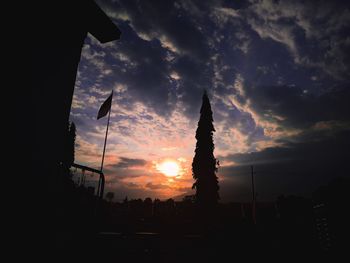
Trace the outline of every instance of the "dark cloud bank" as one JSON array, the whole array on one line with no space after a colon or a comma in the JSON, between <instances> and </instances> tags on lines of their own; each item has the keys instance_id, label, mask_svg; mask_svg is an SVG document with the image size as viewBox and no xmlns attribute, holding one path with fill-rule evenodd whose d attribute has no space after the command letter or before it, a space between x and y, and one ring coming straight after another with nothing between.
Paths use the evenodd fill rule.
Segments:
<instances>
[{"instance_id":1,"label":"dark cloud bank","mask_svg":"<svg viewBox=\"0 0 350 263\"><path fill-rule=\"evenodd\" d=\"M298 194L310 197L312 193L318 187L327 183L337 177L349 177L348 165L350 160L350 129L330 134L311 134L299 137L299 141L293 142L284 142L284 146L267 148L259 152L236 154L230 155L222 158L222 160L234 161L237 165L228 167L221 168L221 173L227 177L233 177L233 180L222 187L223 195L224 199L246 200L250 198L250 166L254 165L256 184L256 188L259 200L270 200L282 194Z\"/></svg>"}]
</instances>

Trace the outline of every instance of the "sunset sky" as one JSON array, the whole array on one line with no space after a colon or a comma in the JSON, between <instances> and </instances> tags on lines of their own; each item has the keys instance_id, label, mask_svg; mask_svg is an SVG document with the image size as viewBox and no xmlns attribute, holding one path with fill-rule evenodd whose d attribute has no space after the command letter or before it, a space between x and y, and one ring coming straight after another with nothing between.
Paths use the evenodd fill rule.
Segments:
<instances>
[{"instance_id":1,"label":"sunset sky","mask_svg":"<svg viewBox=\"0 0 350 263\"><path fill-rule=\"evenodd\" d=\"M123 33L120 40L102 45L89 34L83 47L70 118L77 125L76 163L96 168L100 167L107 117L97 120L97 112L104 100L114 91L109 134L104 169L106 177L106 191L114 191L117 201L126 198L143 198L147 197L164 199L193 193L191 187L193 183L191 165L195 147L195 135L203 91L207 89L213 110L214 126L215 157L221 162L218 174L222 201L250 201L250 165L255 165L257 200L273 200L282 193L308 195L320 185L337 176L349 175L350 117L350 10L344 1L287 1L190 1L113 0L97 2ZM178 170L176 174L163 171L168 168L173 171Z\"/></svg>"}]
</instances>

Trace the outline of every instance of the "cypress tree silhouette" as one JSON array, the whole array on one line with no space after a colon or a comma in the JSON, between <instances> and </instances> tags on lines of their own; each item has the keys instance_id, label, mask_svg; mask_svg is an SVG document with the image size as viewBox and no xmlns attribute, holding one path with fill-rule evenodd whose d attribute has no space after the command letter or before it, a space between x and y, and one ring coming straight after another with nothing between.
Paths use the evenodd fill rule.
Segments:
<instances>
[{"instance_id":1,"label":"cypress tree silhouette","mask_svg":"<svg viewBox=\"0 0 350 263\"><path fill-rule=\"evenodd\" d=\"M217 204L219 197L218 189L219 191L218 179L216 175L219 163L215 158L213 153L214 149L213 136L213 132L215 132L210 102L206 92L204 91L200 113L200 118L198 123L198 127L196 131L196 137L197 141L196 145L195 154L192 164L192 171L195 182L192 188L196 188L196 203L203 207L211 207Z\"/></svg>"}]
</instances>

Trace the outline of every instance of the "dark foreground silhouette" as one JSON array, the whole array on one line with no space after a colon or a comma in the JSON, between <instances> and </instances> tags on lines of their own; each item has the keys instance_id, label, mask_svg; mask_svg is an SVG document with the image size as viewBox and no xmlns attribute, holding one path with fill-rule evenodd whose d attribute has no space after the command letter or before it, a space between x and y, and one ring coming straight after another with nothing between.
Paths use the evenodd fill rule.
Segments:
<instances>
[{"instance_id":1,"label":"dark foreground silhouette","mask_svg":"<svg viewBox=\"0 0 350 263\"><path fill-rule=\"evenodd\" d=\"M47 166L46 174L55 173L57 169L57 164L61 161L64 149L62 144L65 140L66 128L69 118L78 64L80 60L81 51L85 38L89 32L102 43L118 39L120 36L120 31L112 22L92 0L82 0L70 1L64 0L59 1L43 3L38 11L38 17L35 18L38 23L34 37L35 45L33 45L32 58L32 67L33 87L32 100L34 111L33 121L35 137L33 141L33 163L36 169L39 165Z\"/></svg>"},{"instance_id":2,"label":"dark foreground silhouette","mask_svg":"<svg viewBox=\"0 0 350 263\"><path fill-rule=\"evenodd\" d=\"M217 207L204 211L193 202L193 198L189 196L180 201L169 200L163 201L148 198L144 200L138 199L130 200L126 199L122 202L116 202L97 199L92 192L82 186L76 186L71 182L71 196L67 197L66 203L72 211L71 216L66 226L70 231L63 233L58 244L59 250L80 257L119 260L131 262L143 261L150 262L227 262L227 259L265 259L285 260L290 259L335 259L346 251L346 230L349 217L346 210L346 190L350 186L348 178L338 178L327 185L319 188L311 199L295 196L280 196L275 202L265 203L257 203L256 225L252 219L252 208L251 203L219 203ZM97 201L99 205L97 212L93 209Z\"/></svg>"},{"instance_id":3,"label":"dark foreground silhouette","mask_svg":"<svg viewBox=\"0 0 350 263\"><path fill-rule=\"evenodd\" d=\"M32 147L32 173L35 177L35 184L41 187L34 192L39 196L34 205L40 204L34 214L42 211L44 207L43 198L50 196L51 206L44 208L50 210L46 218L40 217L41 223L54 225L60 221L60 202L64 194L62 170L61 163L64 159L65 143L67 135L66 131L68 123L78 66L82 47L87 34L90 33L102 43L118 39L121 33L117 27L92 0L62 0L58 1L41 1L33 3L33 11L31 15L35 22L31 39L32 47L31 59L32 91L32 103L33 115L29 116L31 125L27 128L33 130Z\"/></svg>"},{"instance_id":4,"label":"dark foreground silhouette","mask_svg":"<svg viewBox=\"0 0 350 263\"><path fill-rule=\"evenodd\" d=\"M34 132L32 153L33 171L45 185L38 192L39 199L29 205L41 204L37 210L33 209L32 213L43 215L37 218L37 225L49 225L44 236L38 235L39 229L33 227L32 240L39 239L42 246L36 246L33 250L38 254L44 253L47 247L53 252L45 258L48 263L55 259L70 260L72 255L79 259L96 259L100 262L108 259L119 262L229 262L241 259L275 259L284 261L293 257L303 260L308 257L314 260L341 254L346 248L343 239L348 237L345 231L348 226L346 192L349 188L349 180L336 181L318 191L312 200L296 197L282 197L274 204L257 204L257 224L253 224L250 204L219 204L207 209L200 208L189 199L178 202L171 201L133 200L120 203L107 202L96 197L90 189L75 185L66 168L61 164L64 162L65 142L68 136L67 127L77 69L84 40L88 31L102 43L120 38L120 32L93 1L85 0L66 1L68 0L42 2L35 18L38 23L36 27L37 31L33 36L35 43L32 56L33 95L32 99L34 112L32 124ZM215 185L212 195L216 197L217 189Z\"/></svg>"},{"instance_id":5,"label":"dark foreground silhouette","mask_svg":"<svg viewBox=\"0 0 350 263\"><path fill-rule=\"evenodd\" d=\"M29 228L33 231L32 235L36 237L38 243L33 251L40 247L41 251L38 255L54 247L56 235L60 235L66 231L67 224L63 223L70 217L65 205L67 195L66 168L62 164L67 161L65 156L67 136L68 137L67 129L78 66L84 41L88 33L92 34L97 40L103 43L119 39L121 33L118 28L92 0L60 0L58 1L37 1L31 2L31 9L30 16L34 24L30 29L31 35L30 42L32 46L31 59L32 92L31 96L32 110L31 114L27 114L28 130L32 131L31 146L31 172L33 184L37 187L31 191L33 197L30 203L31 215L28 220L33 224Z\"/></svg>"}]
</instances>

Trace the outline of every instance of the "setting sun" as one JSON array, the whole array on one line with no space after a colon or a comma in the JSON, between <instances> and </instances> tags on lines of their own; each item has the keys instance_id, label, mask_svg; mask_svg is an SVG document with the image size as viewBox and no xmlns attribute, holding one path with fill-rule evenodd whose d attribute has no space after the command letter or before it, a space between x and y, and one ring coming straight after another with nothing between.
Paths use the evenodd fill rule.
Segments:
<instances>
[{"instance_id":1,"label":"setting sun","mask_svg":"<svg viewBox=\"0 0 350 263\"><path fill-rule=\"evenodd\" d=\"M180 171L180 168L177 162L173 161L166 161L158 165L157 166L157 170L158 170L167 176L171 177L178 176Z\"/></svg>"}]
</instances>

